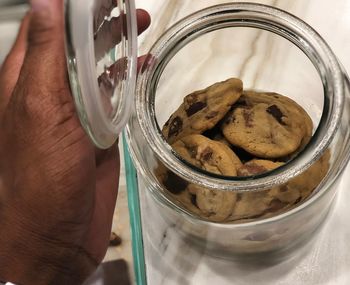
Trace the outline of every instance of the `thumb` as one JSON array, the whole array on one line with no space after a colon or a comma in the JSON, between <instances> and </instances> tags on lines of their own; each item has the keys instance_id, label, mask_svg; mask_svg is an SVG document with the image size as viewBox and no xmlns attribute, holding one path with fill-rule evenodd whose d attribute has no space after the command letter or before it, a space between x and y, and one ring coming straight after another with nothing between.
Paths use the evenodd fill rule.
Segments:
<instances>
[{"instance_id":1,"label":"thumb","mask_svg":"<svg viewBox=\"0 0 350 285\"><path fill-rule=\"evenodd\" d=\"M64 23L63 0L31 0L31 14L28 33L27 51L18 82L18 86L26 86L27 92L18 94L16 99L25 102L34 102L41 105L48 101L56 105L63 105L67 100L67 96L62 103L62 97L68 92L58 92L62 90L67 90L67 70L65 57L64 40ZM28 86L31 86L29 91Z\"/></svg>"},{"instance_id":2,"label":"thumb","mask_svg":"<svg viewBox=\"0 0 350 285\"><path fill-rule=\"evenodd\" d=\"M23 67L22 73L26 75L30 75L34 81L42 84L55 82L61 78L65 78L66 74L66 65L64 47L64 29L63 0L31 0L31 17L28 34L28 43L27 52Z\"/></svg>"},{"instance_id":3,"label":"thumb","mask_svg":"<svg viewBox=\"0 0 350 285\"><path fill-rule=\"evenodd\" d=\"M63 33L64 29L63 24L63 0L30 0L31 8L31 15L32 13L31 21L29 29L28 44L32 51L41 52L52 52L51 49L55 50L57 46L62 46Z\"/></svg>"}]
</instances>

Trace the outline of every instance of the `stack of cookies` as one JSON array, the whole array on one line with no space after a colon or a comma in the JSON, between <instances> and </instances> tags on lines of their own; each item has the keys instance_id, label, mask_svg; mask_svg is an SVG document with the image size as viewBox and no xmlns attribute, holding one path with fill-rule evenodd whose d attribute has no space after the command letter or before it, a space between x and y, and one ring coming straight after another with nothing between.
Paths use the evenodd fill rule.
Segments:
<instances>
[{"instance_id":1,"label":"stack of cookies","mask_svg":"<svg viewBox=\"0 0 350 285\"><path fill-rule=\"evenodd\" d=\"M311 139L313 127L313 123L306 111L294 101L280 94L263 92L243 91L243 82L238 79L233 78L217 83L203 90L197 91L186 96L182 104L171 116L164 126L162 132L167 141L180 157L192 165L205 171L224 176L254 176L274 169L282 165L300 152ZM237 193L208 189L192 184L187 183L165 169L159 172L159 179L175 200L191 212L209 221L222 222L235 222L268 217L288 210L308 198L327 173L329 166L330 153L328 150L317 162L301 175L285 184L265 191Z\"/></svg>"}]
</instances>

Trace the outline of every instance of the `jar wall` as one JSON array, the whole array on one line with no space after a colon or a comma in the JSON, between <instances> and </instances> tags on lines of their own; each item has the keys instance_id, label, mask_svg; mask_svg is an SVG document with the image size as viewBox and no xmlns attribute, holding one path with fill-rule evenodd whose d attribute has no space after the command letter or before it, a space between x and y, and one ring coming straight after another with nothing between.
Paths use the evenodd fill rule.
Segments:
<instances>
[{"instance_id":1,"label":"jar wall","mask_svg":"<svg viewBox=\"0 0 350 285\"><path fill-rule=\"evenodd\" d=\"M293 212L274 217L266 221L262 220L245 224L224 224L201 221L185 213L172 202L167 192L159 182L155 173L160 164L158 159L144 139L136 115L133 116L128 128L130 141L135 162L141 174L142 184L145 188L139 190L149 192L152 200L150 207L155 215L159 214L164 222L170 226L176 224L178 230L188 240L205 248L212 255L228 258L252 258L257 261L261 254L268 254L277 259L286 258L297 249L305 245L320 228L325 221L337 192L342 170L346 164L349 153L349 133L348 123L350 119L350 94L347 82L347 76L344 72L345 87L344 94L345 99L344 110L339 128L329 148L331 155L330 165L328 175L324 182L314 193L310 200L305 202L307 206L301 204L302 209L295 208Z\"/></svg>"},{"instance_id":2,"label":"jar wall","mask_svg":"<svg viewBox=\"0 0 350 285\"><path fill-rule=\"evenodd\" d=\"M293 257L299 250L307 245L309 250L312 246L309 243L314 235L320 230L325 222L334 202L338 184L338 182L333 185L320 199L305 210L268 223L254 223L246 224L241 227L237 227L234 225L224 225L209 223L199 223L198 220L189 218L187 215L179 213L168 207L158 196L150 194L151 185L141 178L144 183L139 183L145 187L139 190L150 193L145 194L150 216L146 218L151 219L153 215L157 221L162 220L162 224L168 226L169 228L176 227L176 231L182 236L187 243L201 251L205 250L206 253L212 256L239 261L255 262L264 264L268 261L274 263ZM150 234L157 236L157 232L151 232Z\"/></svg>"}]
</instances>

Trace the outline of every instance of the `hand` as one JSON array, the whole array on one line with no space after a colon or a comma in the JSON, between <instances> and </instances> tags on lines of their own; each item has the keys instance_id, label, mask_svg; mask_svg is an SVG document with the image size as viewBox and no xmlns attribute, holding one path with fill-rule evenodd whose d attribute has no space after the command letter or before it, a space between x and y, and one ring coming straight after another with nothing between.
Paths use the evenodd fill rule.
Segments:
<instances>
[{"instance_id":1,"label":"hand","mask_svg":"<svg viewBox=\"0 0 350 285\"><path fill-rule=\"evenodd\" d=\"M117 194L119 173L119 157L116 145L108 151L97 151L92 144L83 130L78 119L67 79L67 73L64 46L63 0L32 0L33 9L24 19L17 39L0 72L0 251L0 279L25 285L30 284L81 284L102 260L107 249ZM146 11L138 10L139 33L147 28L150 21Z\"/></svg>"}]
</instances>

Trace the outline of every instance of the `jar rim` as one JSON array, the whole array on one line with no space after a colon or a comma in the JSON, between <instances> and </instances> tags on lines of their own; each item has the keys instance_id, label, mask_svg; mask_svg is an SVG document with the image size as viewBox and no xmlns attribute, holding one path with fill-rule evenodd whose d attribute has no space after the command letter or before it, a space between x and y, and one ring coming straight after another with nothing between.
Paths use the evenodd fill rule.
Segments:
<instances>
[{"instance_id":1,"label":"jar rim","mask_svg":"<svg viewBox=\"0 0 350 285\"><path fill-rule=\"evenodd\" d=\"M295 16L277 8L261 4L247 3L231 3L213 6L199 11L181 20L161 36L151 49L146 59L146 63L140 72L137 84L136 113L143 135L154 153L157 154L158 158L167 168L186 180L206 188L228 191L258 191L282 184L302 173L320 158L331 142L337 131L343 111L343 98L344 86L342 69L336 57L328 45L318 33L310 26ZM323 82L325 102L320 123L310 142L298 156L284 165L265 175L252 177L248 180L243 180L236 177L216 177L196 171L174 154L171 147L162 137L155 117L154 102L154 97L159 78L166 65L174 54L175 47L181 48L201 35L200 32L206 28L206 32L216 30L225 27L252 27L267 30L285 38L301 49L315 66Z\"/></svg>"}]
</instances>

